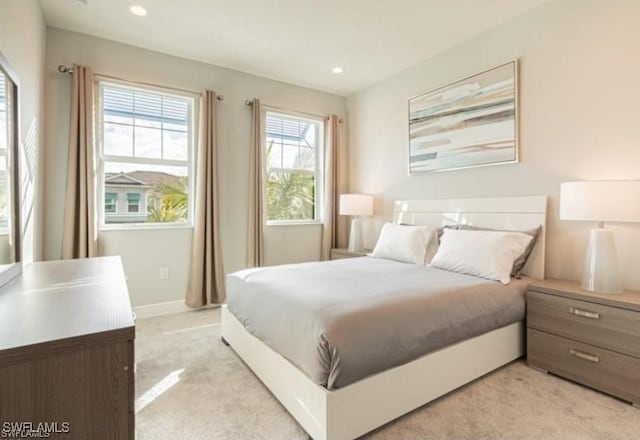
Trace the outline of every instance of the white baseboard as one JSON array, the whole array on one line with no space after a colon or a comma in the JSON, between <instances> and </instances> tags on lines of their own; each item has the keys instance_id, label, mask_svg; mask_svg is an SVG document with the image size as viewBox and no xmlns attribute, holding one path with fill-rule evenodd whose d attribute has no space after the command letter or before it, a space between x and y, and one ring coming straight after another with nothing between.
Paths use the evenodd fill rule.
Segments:
<instances>
[{"instance_id":1,"label":"white baseboard","mask_svg":"<svg viewBox=\"0 0 640 440\"><path fill-rule=\"evenodd\" d=\"M174 300L176 301L171 301L159 303L144 305L133 307L133 310L136 315L136 319L143 319L179 313L189 311L196 310L186 305L184 300Z\"/></svg>"},{"instance_id":2,"label":"white baseboard","mask_svg":"<svg viewBox=\"0 0 640 440\"><path fill-rule=\"evenodd\" d=\"M194 308L187 306L183 300L174 300L176 301L171 301L138 306L132 308L134 313L135 313L136 319L143 319L156 317L191 311L195 311L220 307L220 304L210 304L210 305L198 308Z\"/></svg>"}]
</instances>

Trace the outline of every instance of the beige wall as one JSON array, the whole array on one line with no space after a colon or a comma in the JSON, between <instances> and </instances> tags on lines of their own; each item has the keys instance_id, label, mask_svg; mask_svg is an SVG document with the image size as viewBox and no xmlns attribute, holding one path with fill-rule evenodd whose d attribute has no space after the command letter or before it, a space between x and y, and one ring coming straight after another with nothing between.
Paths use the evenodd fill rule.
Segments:
<instances>
[{"instance_id":1,"label":"beige wall","mask_svg":"<svg viewBox=\"0 0 640 440\"><path fill-rule=\"evenodd\" d=\"M247 98L258 97L264 104L320 115L336 114L345 115L345 100L341 97L270 80L214 66L178 58L80 34L49 28L47 38L46 84L47 88L46 113L47 117L46 140L46 214L45 255L47 259L59 258L63 220L62 203L65 188L70 78L57 72L57 65L77 63L91 66L96 73L126 78L132 80L193 90L209 88L223 94L226 99L219 105L218 122L219 132L220 196L223 255L226 273L244 267L246 245L250 108L243 103ZM140 231L108 231L100 234L101 253L122 255L134 305L138 305L183 299L186 287L191 233L191 229L177 228ZM267 228L266 245L266 264L318 260L320 251L320 225L306 226L276 226ZM161 266L169 266L170 280L159 280Z\"/></svg>"},{"instance_id":2,"label":"beige wall","mask_svg":"<svg viewBox=\"0 0 640 440\"><path fill-rule=\"evenodd\" d=\"M377 199L377 220L370 226L390 217L393 199L405 198L434 198L524 195L548 195L550 199L548 221L547 276L580 279L589 228L595 224L558 221L559 183L572 179L640 179L640 138L638 131L640 92L640 33L638 26L640 0L555 0L495 29L417 65L348 98L351 190L374 194ZM520 59L521 163L516 164L429 174L409 177L407 171L407 98L514 58ZM628 288L640 289L640 272L636 269L640 256L640 229L638 225L609 225L614 230Z\"/></svg>"},{"instance_id":3,"label":"beige wall","mask_svg":"<svg viewBox=\"0 0 640 440\"><path fill-rule=\"evenodd\" d=\"M20 137L22 141L21 170L23 241L23 261L28 262L39 259L41 252L41 198L40 194L41 172L40 162L43 127L44 75L45 39L46 30L38 0L0 1L0 50L18 76L20 83Z\"/></svg>"}]
</instances>

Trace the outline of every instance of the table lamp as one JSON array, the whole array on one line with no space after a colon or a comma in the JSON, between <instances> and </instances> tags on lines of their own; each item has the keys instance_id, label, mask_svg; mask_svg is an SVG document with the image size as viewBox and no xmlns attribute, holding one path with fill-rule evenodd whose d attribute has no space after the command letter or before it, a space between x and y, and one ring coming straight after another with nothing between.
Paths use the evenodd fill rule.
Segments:
<instances>
[{"instance_id":1,"label":"table lamp","mask_svg":"<svg viewBox=\"0 0 640 440\"><path fill-rule=\"evenodd\" d=\"M349 252L357 252L361 250L363 242L359 216L369 216L373 214L373 197L369 195L359 194L342 194L340 197L339 215L348 215L353 216L351 224L348 248Z\"/></svg>"},{"instance_id":2,"label":"table lamp","mask_svg":"<svg viewBox=\"0 0 640 440\"><path fill-rule=\"evenodd\" d=\"M607 293L617 293L623 290L622 275L620 270L612 231L604 228L604 222L640 222L640 181L579 181L561 183L560 212L560 219L565 220L598 222L598 228L591 230L589 240L588 250L586 255L581 288L592 291Z\"/></svg>"}]
</instances>

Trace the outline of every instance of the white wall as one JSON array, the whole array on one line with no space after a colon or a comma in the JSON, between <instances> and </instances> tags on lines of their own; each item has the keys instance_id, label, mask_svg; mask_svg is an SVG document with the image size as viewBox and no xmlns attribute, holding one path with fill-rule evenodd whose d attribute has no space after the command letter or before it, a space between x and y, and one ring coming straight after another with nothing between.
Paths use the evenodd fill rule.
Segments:
<instances>
[{"instance_id":1,"label":"white wall","mask_svg":"<svg viewBox=\"0 0 640 440\"><path fill-rule=\"evenodd\" d=\"M223 257L226 273L244 267L246 246L250 109L243 101L256 96L265 104L320 115L336 114L343 116L345 112L345 100L341 97L266 79L214 66L178 58L80 34L48 28L46 72L47 99L46 104L47 125L46 130L46 212L45 257L52 260L60 257L63 216L62 206L66 174L70 78L56 71L58 64L70 65L74 62L91 66L96 73L156 84L198 91L204 88L215 90L226 98L218 107L220 182L221 229L223 238ZM133 304L138 305L184 299L189 264L191 229L180 228L175 230L111 231L101 233L100 244L103 254L118 254L123 256ZM314 260L320 258L320 225L310 226L268 227L266 237L266 264ZM169 266L170 278L165 281L159 279L160 266Z\"/></svg>"},{"instance_id":2,"label":"white wall","mask_svg":"<svg viewBox=\"0 0 640 440\"><path fill-rule=\"evenodd\" d=\"M558 221L559 186L561 182L572 179L640 179L640 138L638 134L640 91L640 33L638 25L640 0L553 0L497 28L387 79L348 98L351 190L374 194L377 198L377 221L390 218L393 199L534 195L550 195L548 223L547 276L580 279L589 228L594 224ZM408 142L407 123L407 98L514 58L520 59L520 126L521 164L428 174L409 177L407 171ZM610 225L614 230L628 288L640 289L640 272L636 269L640 256L640 226L628 225Z\"/></svg>"},{"instance_id":3,"label":"white wall","mask_svg":"<svg viewBox=\"0 0 640 440\"><path fill-rule=\"evenodd\" d=\"M21 167L23 242L23 261L27 263L39 259L41 252L41 196L40 187L42 179L40 163L43 125L45 37L46 29L38 0L5 0L0 2L0 50L18 76L20 83L20 137L22 142Z\"/></svg>"},{"instance_id":4,"label":"white wall","mask_svg":"<svg viewBox=\"0 0 640 440\"><path fill-rule=\"evenodd\" d=\"M191 245L192 228L181 228L126 230L114 230L106 231L100 234L99 247L102 255L121 255L126 274L131 299L134 306L164 302L184 299L188 276ZM169 278L165 280L159 277L161 267L169 267Z\"/></svg>"}]
</instances>

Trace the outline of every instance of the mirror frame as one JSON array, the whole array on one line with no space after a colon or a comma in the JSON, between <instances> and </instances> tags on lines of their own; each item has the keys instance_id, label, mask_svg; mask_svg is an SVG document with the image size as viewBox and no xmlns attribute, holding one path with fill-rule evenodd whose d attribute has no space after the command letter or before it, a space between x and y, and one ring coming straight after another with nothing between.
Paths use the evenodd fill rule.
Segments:
<instances>
[{"instance_id":1,"label":"mirror frame","mask_svg":"<svg viewBox=\"0 0 640 440\"><path fill-rule=\"evenodd\" d=\"M13 255L14 263L6 269L0 273L0 287L4 286L22 273L22 233L20 197L21 193L20 188L20 156L21 152L20 123L20 107L19 103L20 99L19 92L20 88L18 76L11 67L4 55L0 52L0 69L13 86L11 106L10 110L13 114L12 121L12 136L10 150L9 174L8 179L10 186L9 196L11 217L10 222L10 229L11 239L13 243Z\"/></svg>"}]
</instances>

